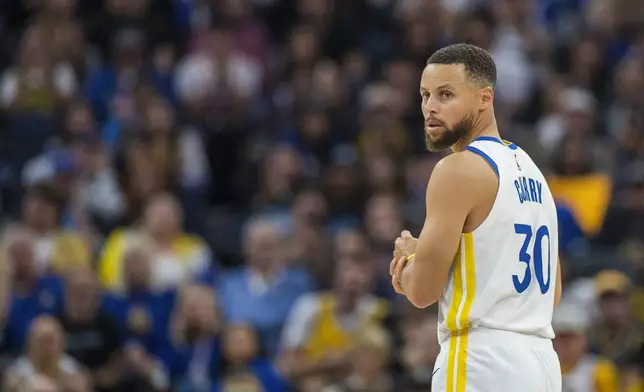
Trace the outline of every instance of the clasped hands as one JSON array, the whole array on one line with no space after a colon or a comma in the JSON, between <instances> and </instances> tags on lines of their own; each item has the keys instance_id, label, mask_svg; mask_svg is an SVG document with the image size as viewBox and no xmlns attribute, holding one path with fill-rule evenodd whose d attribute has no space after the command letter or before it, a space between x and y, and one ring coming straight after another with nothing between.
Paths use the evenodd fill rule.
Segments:
<instances>
[{"instance_id":1,"label":"clasped hands","mask_svg":"<svg viewBox=\"0 0 644 392\"><path fill-rule=\"evenodd\" d=\"M418 239L412 236L408 230L403 230L401 234L395 241L395 248L393 254L393 258L390 264L390 274L392 277L392 285L397 293L405 295L401 280L404 268L412 261L415 254Z\"/></svg>"}]
</instances>

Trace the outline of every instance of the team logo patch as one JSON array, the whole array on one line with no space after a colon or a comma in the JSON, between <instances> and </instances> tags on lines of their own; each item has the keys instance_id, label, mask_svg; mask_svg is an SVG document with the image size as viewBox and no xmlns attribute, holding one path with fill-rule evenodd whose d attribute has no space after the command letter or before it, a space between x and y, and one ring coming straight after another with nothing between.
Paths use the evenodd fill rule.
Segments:
<instances>
[{"instance_id":1,"label":"team logo patch","mask_svg":"<svg viewBox=\"0 0 644 392\"><path fill-rule=\"evenodd\" d=\"M136 332L141 334L149 332L151 325L151 319L148 312L144 307L135 305L131 307L129 311L128 318L128 324L131 329Z\"/></svg>"}]
</instances>

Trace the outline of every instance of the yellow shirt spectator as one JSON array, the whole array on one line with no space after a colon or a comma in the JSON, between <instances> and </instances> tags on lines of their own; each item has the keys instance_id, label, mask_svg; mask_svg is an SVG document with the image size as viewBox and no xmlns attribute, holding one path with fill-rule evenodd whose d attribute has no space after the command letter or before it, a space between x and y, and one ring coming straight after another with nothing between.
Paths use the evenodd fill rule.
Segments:
<instances>
[{"instance_id":1,"label":"yellow shirt spectator","mask_svg":"<svg viewBox=\"0 0 644 392\"><path fill-rule=\"evenodd\" d=\"M92 259L92 250L87 239L73 231L57 231L47 234L39 235L32 231L24 228L33 235L35 258L39 272L47 272L57 274L64 274L66 270L77 268L86 268L91 267ZM4 260L0 260L0 264L4 265ZM15 230L22 230L19 226ZM0 258L5 258L1 253Z\"/></svg>"},{"instance_id":2,"label":"yellow shirt spectator","mask_svg":"<svg viewBox=\"0 0 644 392\"><path fill-rule=\"evenodd\" d=\"M562 200L569 204L585 233L591 235L597 234L601 228L610 200L612 188L612 182L609 176L597 173L592 175L570 177L564 176L561 177L553 176L548 179L548 183L555 200Z\"/></svg>"},{"instance_id":3,"label":"yellow shirt spectator","mask_svg":"<svg viewBox=\"0 0 644 392\"><path fill-rule=\"evenodd\" d=\"M562 373L563 377L563 390L567 392L618 392L619 388L618 373L614 365L608 360L598 358L591 355L587 355L579 361L575 367L571 369L563 369Z\"/></svg>"},{"instance_id":4,"label":"yellow shirt spectator","mask_svg":"<svg viewBox=\"0 0 644 392\"><path fill-rule=\"evenodd\" d=\"M283 344L287 349L300 348L308 359L315 360L338 354L345 354L352 348L357 336L369 326L380 322L388 313L388 305L385 301L369 296L364 297L360 302L356 310L347 314L339 314L336 310L336 300L332 294L324 293L317 293L302 296L293 307L283 333Z\"/></svg>"},{"instance_id":5,"label":"yellow shirt spectator","mask_svg":"<svg viewBox=\"0 0 644 392\"><path fill-rule=\"evenodd\" d=\"M160 249L152 247L152 267L151 286L160 289L173 288L197 277L206 271L210 263L210 253L204 242L200 238L185 234L178 234L174 238L169 249ZM123 289L123 257L128 246L141 238L141 234L135 231L115 230L109 237L105 244L99 263L98 272L101 283L106 289L117 291Z\"/></svg>"}]
</instances>

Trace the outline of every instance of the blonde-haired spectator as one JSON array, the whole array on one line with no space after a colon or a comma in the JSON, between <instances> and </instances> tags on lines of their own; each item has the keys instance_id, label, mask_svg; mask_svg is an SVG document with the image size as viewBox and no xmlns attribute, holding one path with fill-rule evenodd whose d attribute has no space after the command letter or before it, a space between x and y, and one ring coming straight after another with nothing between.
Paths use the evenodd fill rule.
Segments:
<instances>
[{"instance_id":1,"label":"blonde-haired spectator","mask_svg":"<svg viewBox=\"0 0 644 392\"><path fill-rule=\"evenodd\" d=\"M182 284L200 278L211 266L211 253L204 241L198 237L181 232L182 213L180 205L174 197L168 194L161 194L154 197L148 204L144 214L141 227L133 230L115 230L109 237L103 249L98 268L101 283L107 290L122 290L124 286L123 277L123 261L126 251L133 242L139 241L140 251L144 249L148 252L151 258L151 284L153 288L161 290L175 288Z\"/></svg>"},{"instance_id":2,"label":"blonde-haired spectator","mask_svg":"<svg viewBox=\"0 0 644 392\"><path fill-rule=\"evenodd\" d=\"M52 316L41 316L34 320L29 329L28 343L24 355L20 357L10 366L5 375L6 388L15 388L22 380L29 380L39 375L44 375L59 383L64 382L70 377L84 377L82 366L75 360L65 353L65 337L60 325Z\"/></svg>"}]
</instances>

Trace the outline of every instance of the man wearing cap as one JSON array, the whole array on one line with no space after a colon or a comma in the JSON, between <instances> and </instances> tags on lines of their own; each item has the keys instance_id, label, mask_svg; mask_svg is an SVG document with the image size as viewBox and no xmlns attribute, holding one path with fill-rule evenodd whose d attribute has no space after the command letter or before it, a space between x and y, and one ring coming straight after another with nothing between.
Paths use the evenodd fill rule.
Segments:
<instances>
[{"instance_id":1,"label":"man wearing cap","mask_svg":"<svg viewBox=\"0 0 644 392\"><path fill-rule=\"evenodd\" d=\"M569 302L560 304L555 310L552 323L556 336L553 343L559 357L562 369L563 388L561 392L615 392L619 389L617 371L612 362L589 353L587 349L587 338L586 333L590 325L590 321L587 314L577 304Z\"/></svg>"},{"instance_id":2,"label":"man wearing cap","mask_svg":"<svg viewBox=\"0 0 644 392\"><path fill-rule=\"evenodd\" d=\"M641 326L636 321L631 312L629 301L631 289L631 281L627 275L617 270L605 270L598 273L595 278L595 286L597 297L599 313L599 321L592 326L589 332L589 340L592 350L610 359L619 366L629 365L632 359L642 346L644 339Z\"/></svg>"}]
</instances>

